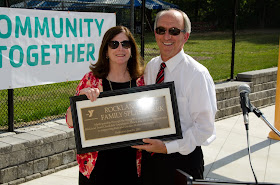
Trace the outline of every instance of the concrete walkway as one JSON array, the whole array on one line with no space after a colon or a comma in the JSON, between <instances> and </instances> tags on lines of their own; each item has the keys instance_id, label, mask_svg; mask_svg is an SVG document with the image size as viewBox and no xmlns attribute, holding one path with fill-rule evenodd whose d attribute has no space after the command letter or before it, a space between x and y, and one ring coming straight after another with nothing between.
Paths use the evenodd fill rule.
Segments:
<instances>
[{"instance_id":1,"label":"concrete walkway","mask_svg":"<svg viewBox=\"0 0 280 185\"><path fill-rule=\"evenodd\" d=\"M206 180L225 181L255 182L253 174L250 166L247 145L246 132L242 115L239 115L222 120L216 122L217 138L211 145L203 147L205 162L205 176ZM280 183L280 141L272 140L267 138L270 128L259 118L252 113L249 113L249 138L251 149L251 160L253 168L259 183L263 182L268 183ZM78 166L73 167L21 184L26 185L61 185L65 184L70 185L78 185ZM271 106L260 109L267 120L274 125L274 118L275 106Z\"/></svg>"},{"instance_id":2,"label":"concrete walkway","mask_svg":"<svg viewBox=\"0 0 280 185\"><path fill-rule=\"evenodd\" d=\"M232 181L255 182L254 177L250 166L248 153L246 133L243 119L243 115L239 115L216 122L217 138L210 146L203 147L205 158L205 177L211 179L217 179L227 181ZM257 117L254 113L249 113L249 138L251 149L251 160L253 168L257 178L258 182L275 183L280 183L280 142L275 140L268 139L267 136L271 130L264 121ZM260 110L269 122L274 125L274 120L275 106L270 106Z\"/></svg>"}]
</instances>

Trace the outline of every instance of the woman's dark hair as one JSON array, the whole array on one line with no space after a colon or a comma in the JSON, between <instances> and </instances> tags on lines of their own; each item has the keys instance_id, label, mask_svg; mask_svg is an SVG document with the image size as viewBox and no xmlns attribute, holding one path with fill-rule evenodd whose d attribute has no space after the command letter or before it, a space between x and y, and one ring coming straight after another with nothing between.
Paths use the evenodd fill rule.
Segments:
<instances>
[{"instance_id":1,"label":"woman's dark hair","mask_svg":"<svg viewBox=\"0 0 280 185\"><path fill-rule=\"evenodd\" d=\"M128 70L132 79L136 79L142 76L144 67L143 66L142 57L140 56L138 48L135 40L132 34L129 29L123 26L117 26L110 28L104 35L102 41L102 43L100 47L98 60L97 60L96 64L92 64L91 63L90 68L94 75L98 78L105 78L108 76L109 70L109 59L106 58L106 54L108 50L108 42L112 40L115 36L121 33L124 33L128 38L131 43L131 53L132 57L129 58L127 65Z\"/></svg>"}]
</instances>

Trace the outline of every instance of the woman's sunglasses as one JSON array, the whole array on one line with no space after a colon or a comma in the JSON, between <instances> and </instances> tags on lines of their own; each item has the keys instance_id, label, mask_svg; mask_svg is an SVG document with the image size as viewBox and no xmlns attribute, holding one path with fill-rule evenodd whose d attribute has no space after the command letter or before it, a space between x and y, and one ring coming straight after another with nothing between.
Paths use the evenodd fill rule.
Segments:
<instances>
[{"instance_id":1,"label":"woman's sunglasses","mask_svg":"<svg viewBox=\"0 0 280 185\"><path fill-rule=\"evenodd\" d=\"M121 42L117 41L109 41L108 46L112 49L117 49L118 48L120 43L121 43L122 47L126 49L131 48L131 42L127 40L125 40Z\"/></svg>"},{"instance_id":2,"label":"woman's sunglasses","mask_svg":"<svg viewBox=\"0 0 280 185\"><path fill-rule=\"evenodd\" d=\"M169 34L174 36L178 35L182 32L186 33L184 32L186 32L185 30L181 30L177 28L173 27L173 28L168 29ZM164 35L166 32L167 31L166 28L162 27L157 27L155 30L157 34L162 35Z\"/></svg>"}]
</instances>

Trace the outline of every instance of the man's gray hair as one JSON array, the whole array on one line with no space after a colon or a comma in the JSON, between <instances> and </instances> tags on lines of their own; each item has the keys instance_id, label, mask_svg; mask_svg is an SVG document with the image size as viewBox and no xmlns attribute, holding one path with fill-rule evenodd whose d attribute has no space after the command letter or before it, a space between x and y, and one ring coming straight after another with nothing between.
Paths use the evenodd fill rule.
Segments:
<instances>
[{"instance_id":1,"label":"man's gray hair","mask_svg":"<svg viewBox=\"0 0 280 185\"><path fill-rule=\"evenodd\" d=\"M191 23L189 18L186 13L178 9L170 8L172 9L169 9L163 10L157 13L154 24L154 30L156 29L158 20L162 15L168 11L173 10L177 11L182 14L184 22L184 30L188 33L190 34L191 32Z\"/></svg>"}]
</instances>

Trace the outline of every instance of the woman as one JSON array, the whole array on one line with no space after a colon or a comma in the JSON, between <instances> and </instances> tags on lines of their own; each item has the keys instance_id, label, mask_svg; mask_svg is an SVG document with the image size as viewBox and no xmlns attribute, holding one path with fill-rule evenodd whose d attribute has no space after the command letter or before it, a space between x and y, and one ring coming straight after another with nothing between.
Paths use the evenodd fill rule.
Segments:
<instances>
[{"instance_id":1,"label":"woman","mask_svg":"<svg viewBox=\"0 0 280 185\"><path fill-rule=\"evenodd\" d=\"M90 66L91 71L84 76L77 87L76 95L80 95L85 94L90 101L95 101L101 91L111 91L124 88L129 88L144 85L144 81L141 77L143 74L143 68L141 58L134 38L129 30L123 26L117 26L108 30L105 34L103 38L99 53L99 57L97 63ZM96 152L92 152L84 154L77 154L77 161L79 165L79 184L92 184L97 185L104 184L137 184L139 181L138 177L140 176L141 160L142 155L140 151L127 146L122 148L113 149ZM70 107L67 109L66 121L69 127L73 127L72 117Z\"/></svg>"}]
</instances>

